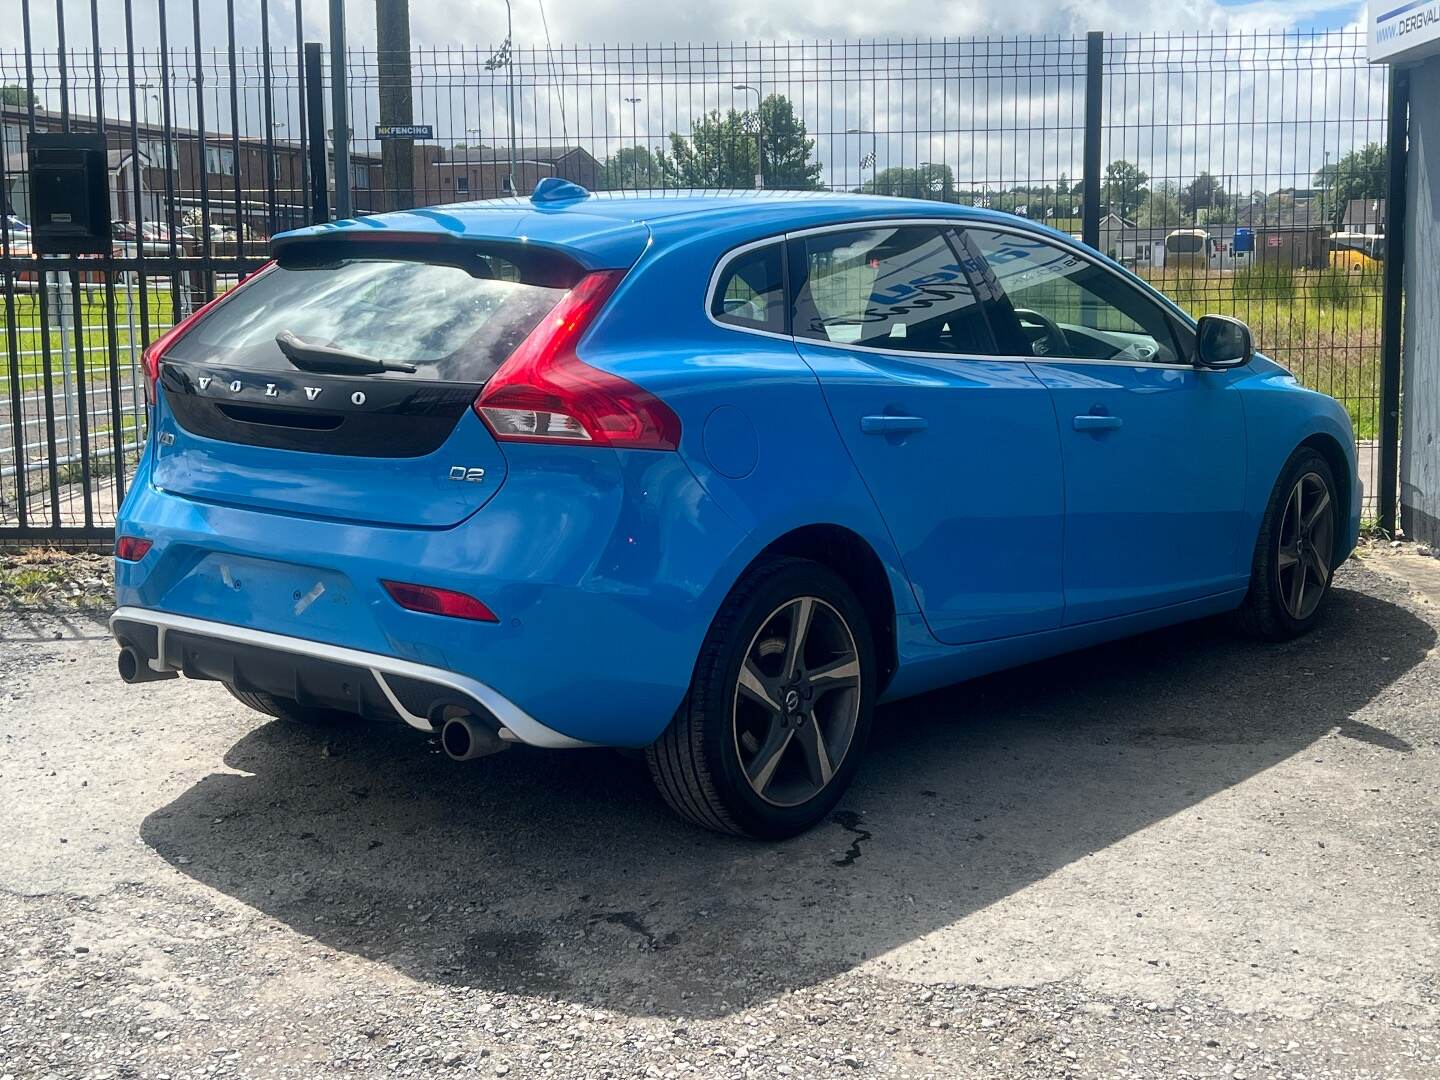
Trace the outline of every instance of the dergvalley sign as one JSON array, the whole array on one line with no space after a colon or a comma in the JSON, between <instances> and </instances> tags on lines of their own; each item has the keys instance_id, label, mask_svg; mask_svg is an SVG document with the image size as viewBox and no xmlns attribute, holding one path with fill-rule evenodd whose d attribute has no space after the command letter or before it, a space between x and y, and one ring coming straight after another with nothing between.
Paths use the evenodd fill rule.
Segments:
<instances>
[{"instance_id":1,"label":"dergvalley sign","mask_svg":"<svg viewBox=\"0 0 1440 1080\"><path fill-rule=\"evenodd\" d=\"M1440 0L1369 0L1368 16L1368 59L1372 62L1408 62L1440 54Z\"/></svg>"}]
</instances>

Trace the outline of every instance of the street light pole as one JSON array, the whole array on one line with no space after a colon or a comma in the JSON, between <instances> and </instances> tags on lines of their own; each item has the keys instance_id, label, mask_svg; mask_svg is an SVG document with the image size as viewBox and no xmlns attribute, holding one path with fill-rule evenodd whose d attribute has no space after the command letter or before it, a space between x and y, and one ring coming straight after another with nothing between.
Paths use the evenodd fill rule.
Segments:
<instances>
[{"instance_id":1,"label":"street light pole","mask_svg":"<svg viewBox=\"0 0 1440 1080\"><path fill-rule=\"evenodd\" d=\"M865 129L858 127L846 129L846 133L860 135L871 134L871 150L869 155L872 171L872 179L876 181L876 187L878 188L878 160L876 138L876 132L871 129ZM860 171L861 187L863 191L863 176L864 162L862 158ZM871 193L878 194L878 189Z\"/></svg>"},{"instance_id":2,"label":"street light pole","mask_svg":"<svg viewBox=\"0 0 1440 1080\"><path fill-rule=\"evenodd\" d=\"M755 187L758 191L764 188L763 164L762 122L761 111L762 99L759 89L749 84L732 84L733 89L752 92L756 94L757 105L755 115L755 137L757 158L755 180Z\"/></svg>"},{"instance_id":3,"label":"street light pole","mask_svg":"<svg viewBox=\"0 0 1440 1080\"><path fill-rule=\"evenodd\" d=\"M632 115L632 138L637 149L640 147L638 124L638 104L642 99L638 96L627 96L623 100L631 105ZM647 183L649 179L648 174L648 161L647 164ZM623 142L623 121L622 123L622 144Z\"/></svg>"}]
</instances>

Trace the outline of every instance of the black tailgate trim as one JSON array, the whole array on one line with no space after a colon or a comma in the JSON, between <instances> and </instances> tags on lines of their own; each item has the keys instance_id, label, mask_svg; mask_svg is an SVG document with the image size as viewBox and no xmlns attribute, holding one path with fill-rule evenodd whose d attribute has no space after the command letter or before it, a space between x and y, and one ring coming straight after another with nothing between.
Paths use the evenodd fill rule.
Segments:
<instances>
[{"instance_id":1,"label":"black tailgate trim","mask_svg":"<svg viewBox=\"0 0 1440 1080\"><path fill-rule=\"evenodd\" d=\"M192 434L220 441L309 453L390 458L420 457L434 452L444 443L479 392L479 385L391 380L373 376L337 376L278 371L253 372L215 366L166 362L161 364L161 386L166 402L181 427Z\"/></svg>"}]
</instances>

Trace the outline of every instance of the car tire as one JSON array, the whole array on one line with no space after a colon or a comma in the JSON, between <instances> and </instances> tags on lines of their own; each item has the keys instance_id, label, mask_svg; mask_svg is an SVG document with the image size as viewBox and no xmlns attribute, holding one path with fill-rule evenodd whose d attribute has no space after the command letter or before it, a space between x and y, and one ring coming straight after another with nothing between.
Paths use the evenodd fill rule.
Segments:
<instances>
[{"instance_id":1,"label":"car tire","mask_svg":"<svg viewBox=\"0 0 1440 1080\"><path fill-rule=\"evenodd\" d=\"M645 752L651 775L664 800L683 818L714 831L770 840L787 838L809 829L830 813L852 780L868 740L876 688L876 667L871 627L862 605L842 578L817 562L789 557L766 561L750 569L725 599L701 647L688 694L668 728Z\"/></svg>"},{"instance_id":2,"label":"car tire","mask_svg":"<svg viewBox=\"0 0 1440 1080\"><path fill-rule=\"evenodd\" d=\"M1341 508L1332 471L1324 456L1312 448L1302 447L1291 456L1277 481L1267 504L1253 556L1250 586L1236 617L1242 630L1251 636L1270 641L1286 641L1308 633L1320 620L1333 572L1333 557L1339 536Z\"/></svg>"},{"instance_id":3,"label":"car tire","mask_svg":"<svg viewBox=\"0 0 1440 1080\"><path fill-rule=\"evenodd\" d=\"M241 690L227 681L224 686L239 702L256 711L275 718L316 727L330 727L339 726L354 719L348 714L335 710L305 706L291 699L256 691Z\"/></svg>"}]
</instances>

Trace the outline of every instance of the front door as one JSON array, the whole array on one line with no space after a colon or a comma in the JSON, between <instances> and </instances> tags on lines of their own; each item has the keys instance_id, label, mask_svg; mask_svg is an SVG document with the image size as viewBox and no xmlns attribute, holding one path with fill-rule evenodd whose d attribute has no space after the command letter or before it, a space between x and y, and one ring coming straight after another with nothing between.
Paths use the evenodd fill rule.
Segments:
<instances>
[{"instance_id":1,"label":"front door","mask_svg":"<svg viewBox=\"0 0 1440 1080\"><path fill-rule=\"evenodd\" d=\"M1066 518L1064 569L1065 623L1081 623L1160 607L1242 587L1249 574L1249 553L1242 543L1246 457L1245 421L1237 383L1247 372L1203 370L1190 364L1190 334L1164 307L1118 272L1061 245L1027 233L967 228L964 235L985 259L1009 301L998 306L997 333L1051 392L1064 455Z\"/></svg>"},{"instance_id":2,"label":"front door","mask_svg":"<svg viewBox=\"0 0 1440 1080\"><path fill-rule=\"evenodd\" d=\"M992 359L995 347L984 306L978 301L945 230L929 225L879 225L789 237L796 345L817 376L840 433L892 533L925 619L938 640L965 643L1055 628L1061 619L1062 498L1060 449L1049 393L1025 364Z\"/></svg>"}]
</instances>

